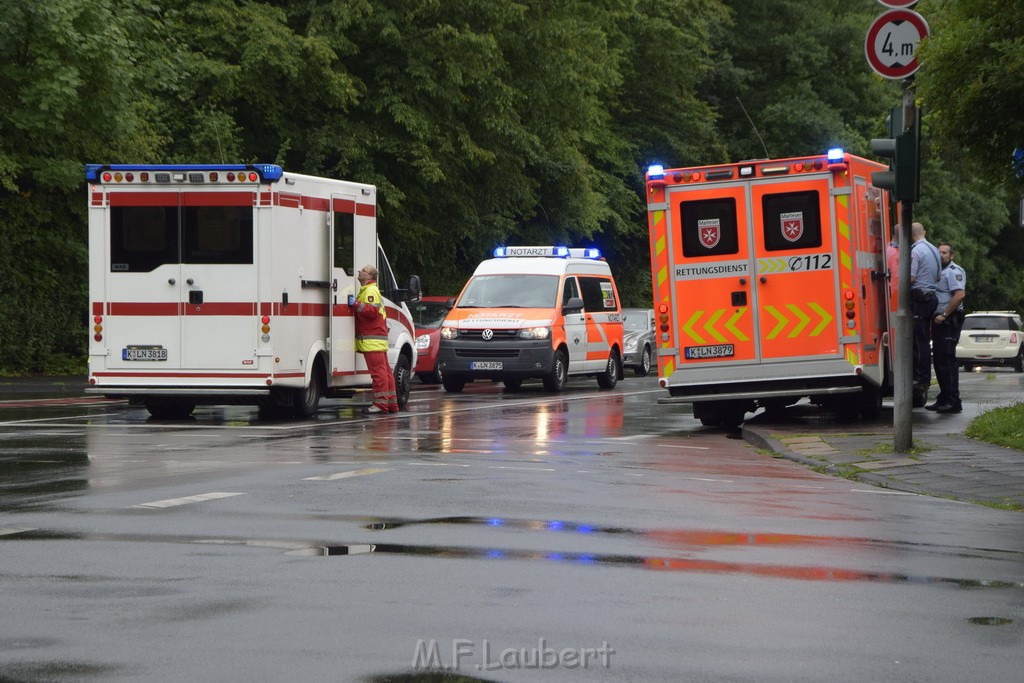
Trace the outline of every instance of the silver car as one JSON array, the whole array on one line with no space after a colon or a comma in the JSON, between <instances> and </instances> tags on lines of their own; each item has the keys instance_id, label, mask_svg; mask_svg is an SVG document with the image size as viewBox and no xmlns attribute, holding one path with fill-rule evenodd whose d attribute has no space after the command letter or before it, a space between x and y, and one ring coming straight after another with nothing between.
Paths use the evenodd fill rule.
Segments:
<instances>
[{"instance_id":1,"label":"silver car","mask_svg":"<svg viewBox=\"0 0 1024 683\"><path fill-rule=\"evenodd\" d=\"M650 372L655 339L654 309L627 308L622 310L623 316L623 327L625 352L623 358L623 366L632 368L636 376L641 377L645 376Z\"/></svg>"}]
</instances>

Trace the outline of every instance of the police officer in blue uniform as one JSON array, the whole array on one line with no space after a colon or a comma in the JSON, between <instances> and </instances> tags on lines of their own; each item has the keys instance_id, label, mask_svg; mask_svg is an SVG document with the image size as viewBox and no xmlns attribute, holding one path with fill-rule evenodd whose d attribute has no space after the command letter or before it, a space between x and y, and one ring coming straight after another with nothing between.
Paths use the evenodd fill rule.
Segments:
<instances>
[{"instance_id":1,"label":"police officer in blue uniform","mask_svg":"<svg viewBox=\"0 0 1024 683\"><path fill-rule=\"evenodd\" d=\"M929 345L932 324L937 308L937 288L941 278L941 257L937 248L926 239L924 225L915 221L911 227L911 235L913 242L911 248L911 307L914 319L913 360L914 406L921 407L925 405L931 380L931 356Z\"/></svg>"},{"instance_id":2,"label":"police officer in blue uniform","mask_svg":"<svg viewBox=\"0 0 1024 683\"><path fill-rule=\"evenodd\" d=\"M942 264L941 278L936 290L937 306L931 329L934 367L940 390L935 402L925 408L944 414L962 412L962 407L958 386L959 368L956 358L956 348L964 320L963 303L967 278L964 270L953 261L954 248L947 242L942 242L939 247Z\"/></svg>"}]
</instances>

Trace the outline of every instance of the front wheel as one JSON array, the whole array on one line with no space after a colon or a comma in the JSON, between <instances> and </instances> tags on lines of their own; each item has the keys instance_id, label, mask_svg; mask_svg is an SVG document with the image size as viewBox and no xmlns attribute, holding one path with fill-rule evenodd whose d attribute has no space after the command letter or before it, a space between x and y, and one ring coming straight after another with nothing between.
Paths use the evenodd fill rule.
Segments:
<instances>
[{"instance_id":1,"label":"front wheel","mask_svg":"<svg viewBox=\"0 0 1024 683\"><path fill-rule=\"evenodd\" d=\"M566 386L568 374L568 361L564 351L558 350L555 355L550 373L543 378L543 385L546 391L553 393L561 392Z\"/></svg>"},{"instance_id":2,"label":"front wheel","mask_svg":"<svg viewBox=\"0 0 1024 683\"><path fill-rule=\"evenodd\" d=\"M643 351L640 365L634 368L634 374L638 377L645 377L650 372L652 361L652 353L650 347L645 346Z\"/></svg>"},{"instance_id":3,"label":"front wheel","mask_svg":"<svg viewBox=\"0 0 1024 683\"><path fill-rule=\"evenodd\" d=\"M466 379L462 376L447 374L442 375L442 384L446 392L457 393L462 392L466 383Z\"/></svg>"},{"instance_id":4,"label":"front wheel","mask_svg":"<svg viewBox=\"0 0 1024 683\"><path fill-rule=\"evenodd\" d=\"M611 389L615 387L620 373L620 358L617 350L613 349L610 354L605 371L597 375L598 386L602 389Z\"/></svg>"},{"instance_id":5,"label":"front wheel","mask_svg":"<svg viewBox=\"0 0 1024 683\"><path fill-rule=\"evenodd\" d=\"M400 410L404 410L408 402L411 389L411 364L409 358L404 355L399 355L396 365L393 372L396 392L396 398Z\"/></svg>"}]
</instances>

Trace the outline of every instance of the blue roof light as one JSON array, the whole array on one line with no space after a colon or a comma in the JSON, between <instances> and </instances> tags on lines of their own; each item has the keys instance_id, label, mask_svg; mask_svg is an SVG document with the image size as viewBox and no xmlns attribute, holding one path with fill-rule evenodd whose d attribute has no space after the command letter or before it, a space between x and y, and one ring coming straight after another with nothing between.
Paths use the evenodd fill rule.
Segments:
<instances>
[{"instance_id":1,"label":"blue roof light","mask_svg":"<svg viewBox=\"0 0 1024 683\"><path fill-rule=\"evenodd\" d=\"M844 150L841 148L833 148L828 150L827 155L827 159L830 163L843 161L844 155Z\"/></svg>"},{"instance_id":2,"label":"blue roof light","mask_svg":"<svg viewBox=\"0 0 1024 683\"><path fill-rule=\"evenodd\" d=\"M493 257L498 258L505 258L505 247L500 246L493 249Z\"/></svg>"},{"instance_id":3,"label":"blue roof light","mask_svg":"<svg viewBox=\"0 0 1024 683\"><path fill-rule=\"evenodd\" d=\"M664 178L664 167L660 163L655 165L650 165L647 174L649 179L660 179Z\"/></svg>"}]
</instances>

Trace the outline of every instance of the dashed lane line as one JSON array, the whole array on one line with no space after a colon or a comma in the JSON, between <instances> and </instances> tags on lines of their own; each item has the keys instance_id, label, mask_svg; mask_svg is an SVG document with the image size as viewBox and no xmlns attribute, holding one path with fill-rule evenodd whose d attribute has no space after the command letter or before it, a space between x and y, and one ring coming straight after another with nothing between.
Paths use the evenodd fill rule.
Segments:
<instances>
[{"instance_id":1,"label":"dashed lane line","mask_svg":"<svg viewBox=\"0 0 1024 683\"><path fill-rule=\"evenodd\" d=\"M145 503L132 506L134 508L141 508L160 509L179 506L197 502L201 502L243 495L245 493L235 492L213 492L209 493Z\"/></svg>"},{"instance_id":2,"label":"dashed lane line","mask_svg":"<svg viewBox=\"0 0 1024 683\"><path fill-rule=\"evenodd\" d=\"M390 471L394 468L365 468L367 469L356 470L343 472L320 476L308 477L303 479L310 481L332 481L342 479L381 473Z\"/></svg>"}]
</instances>

